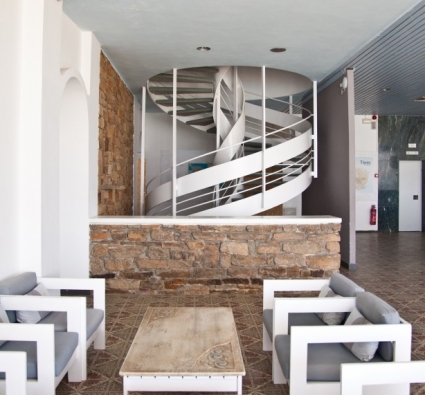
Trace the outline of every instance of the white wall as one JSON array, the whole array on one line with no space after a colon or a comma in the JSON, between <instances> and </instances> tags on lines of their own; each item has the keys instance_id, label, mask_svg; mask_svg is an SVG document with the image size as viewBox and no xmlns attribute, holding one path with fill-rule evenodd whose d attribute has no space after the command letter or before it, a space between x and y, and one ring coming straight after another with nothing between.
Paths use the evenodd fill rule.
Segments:
<instances>
[{"instance_id":1,"label":"white wall","mask_svg":"<svg viewBox=\"0 0 425 395\"><path fill-rule=\"evenodd\" d=\"M22 32L22 0L0 0L0 46L2 53L8 56L3 56L0 65L0 107L1 111L0 122L0 236L1 243L0 254L0 278L10 275L19 271L19 244L20 236L18 223L19 211L19 186L18 182L19 170L19 126L20 94L19 87L21 58L20 57Z\"/></svg>"},{"instance_id":2,"label":"white wall","mask_svg":"<svg viewBox=\"0 0 425 395\"><path fill-rule=\"evenodd\" d=\"M371 115L355 115L355 138L357 186L356 189L356 230L361 231L377 231L378 218L375 225L370 225L370 209L373 204L378 208L378 178L375 178L375 174L378 174L378 122L376 122L376 129L372 129L372 124L364 124L362 120L366 118L371 119ZM365 177L368 177L368 181L365 185Z\"/></svg>"},{"instance_id":3,"label":"white wall","mask_svg":"<svg viewBox=\"0 0 425 395\"><path fill-rule=\"evenodd\" d=\"M61 274L60 253L61 228L60 215L61 206L59 116L63 91L71 74L79 80L88 111L87 132L79 148L86 149L85 162L84 176L86 180L85 194L78 215L84 214L85 218L83 238L72 240L75 252L84 250L84 259L74 261L69 271L81 277L88 277L88 235L89 201L91 215L96 214L97 188L97 131L100 46L90 32L82 32L62 14L62 3L55 0L21 0L7 1L1 0L0 5L0 42L3 53L7 53L0 63L0 102L2 113L0 120L1 139L0 150L0 197L0 234L2 241L0 256L1 278L15 272L29 270L45 276L56 276ZM73 67L65 72L62 67ZM71 179L68 187L74 187ZM87 157L90 146L90 161Z\"/></svg>"}]
</instances>

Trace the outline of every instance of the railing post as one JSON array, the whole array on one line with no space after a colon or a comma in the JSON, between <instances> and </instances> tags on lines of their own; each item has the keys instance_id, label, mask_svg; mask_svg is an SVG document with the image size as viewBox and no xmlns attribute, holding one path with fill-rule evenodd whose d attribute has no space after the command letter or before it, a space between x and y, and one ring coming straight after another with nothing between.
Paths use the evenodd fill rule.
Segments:
<instances>
[{"instance_id":1,"label":"railing post","mask_svg":"<svg viewBox=\"0 0 425 395\"><path fill-rule=\"evenodd\" d=\"M233 114L234 122L236 123L239 114L238 113L238 104L239 106L238 99L238 91L237 87L238 75L238 70L236 66L234 66L233 69L233 86L234 110Z\"/></svg>"},{"instance_id":2,"label":"railing post","mask_svg":"<svg viewBox=\"0 0 425 395\"><path fill-rule=\"evenodd\" d=\"M177 154L177 69L173 68L173 124L172 147L172 215L176 216L176 192L177 187L176 183L177 175L176 177Z\"/></svg>"},{"instance_id":3,"label":"railing post","mask_svg":"<svg viewBox=\"0 0 425 395\"><path fill-rule=\"evenodd\" d=\"M221 81L219 81L219 83L218 87L216 91L218 93L216 99L216 150L218 150L220 146L221 130ZM215 190L216 190L215 205L217 206L219 205L220 191L220 185L216 185Z\"/></svg>"},{"instance_id":4,"label":"railing post","mask_svg":"<svg viewBox=\"0 0 425 395\"><path fill-rule=\"evenodd\" d=\"M289 114L293 114L293 97L291 94L289 97Z\"/></svg>"},{"instance_id":5,"label":"railing post","mask_svg":"<svg viewBox=\"0 0 425 395\"><path fill-rule=\"evenodd\" d=\"M146 114L146 87L142 87L142 106L141 129L141 137L140 141L141 147L141 163L140 170L141 168L140 181L140 215L145 215L145 191L144 187L145 181L145 152L146 130L145 126Z\"/></svg>"},{"instance_id":6,"label":"railing post","mask_svg":"<svg viewBox=\"0 0 425 395\"><path fill-rule=\"evenodd\" d=\"M313 149L313 158L314 168L312 176L315 178L319 177L318 176L318 152L317 148L318 144L317 123L317 81L313 81L313 115L314 113L313 122L313 144L314 142Z\"/></svg>"},{"instance_id":7,"label":"railing post","mask_svg":"<svg viewBox=\"0 0 425 395\"><path fill-rule=\"evenodd\" d=\"M266 145L266 81L265 66L262 66L262 200L261 204L263 209L265 208L265 204L266 182L265 153Z\"/></svg>"}]
</instances>

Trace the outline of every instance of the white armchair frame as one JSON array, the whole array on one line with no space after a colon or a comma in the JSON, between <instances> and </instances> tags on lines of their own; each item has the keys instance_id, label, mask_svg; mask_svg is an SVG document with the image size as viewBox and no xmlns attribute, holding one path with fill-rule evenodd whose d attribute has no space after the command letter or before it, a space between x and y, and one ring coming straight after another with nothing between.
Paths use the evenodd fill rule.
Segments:
<instances>
[{"instance_id":1,"label":"white armchair frame","mask_svg":"<svg viewBox=\"0 0 425 395\"><path fill-rule=\"evenodd\" d=\"M81 279L37 277L37 283L43 283L47 289L56 290L66 289L67 290L88 290L93 292L93 307L104 311L104 319L97 329L87 341L86 344L86 349L94 342L94 349L105 349L105 321L106 317L105 304L105 279Z\"/></svg>"},{"instance_id":2,"label":"white armchair frame","mask_svg":"<svg viewBox=\"0 0 425 395\"><path fill-rule=\"evenodd\" d=\"M324 285L329 285L331 279L308 279L302 280L282 279L280 280L264 280L263 285L263 311L269 309L273 309L274 307L275 292L287 292L320 291ZM263 351L273 351L273 340L271 340L263 322Z\"/></svg>"},{"instance_id":3,"label":"white armchair frame","mask_svg":"<svg viewBox=\"0 0 425 395\"><path fill-rule=\"evenodd\" d=\"M403 384L402 391L409 393L409 383L425 383L425 361L412 361L408 362L399 362L375 363L370 365L358 364L341 364L341 395L361 395L367 393L368 388L363 386L382 384L392 385L390 384ZM407 384L407 391L405 388Z\"/></svg>"},{"instance_id":4,"label":"white armchair frame","mask_svg":"<svg viewBox=\"0 0 425 395\"><path fill-rule=\"evenodd\" d=\"M86 301L84 297L72 297L48 296L43 297L35 296L9 295L1 295L0 302L5 310L55 311L63 311L67 313L68 325L68 331L79 333L78 346L72 357L59 376L55 378L54 333L54 324L22 324L18 323L8 324L4 323L0 324L0 339L14 341L37 341L37 358L38 380L27 380L27 390L29 395L55 395L55 389L67 372L69 382L79 382L85 380L86 368L86 349L85 345L86 331Z\"/></svg>"},{"instance_id":5,"label":"white armchair frame","mask_svg":"<svg viewBox=\"0 0 425 395\"><path fill-rule=\"evenodd\" d=\"M291 349L290 366L297 368L291 370L290 383L284 376L274 348L273 349L273 380L276 384L289 382L290 386L290 395L340 395L340 382L307 382L307 358L308 344L317 343L332 343L378 341L394 341L394 362L410 361L411 347L411 337L412 329L410 324L401 319L401 323L394 325L359 325L347 326L343 325L327 326L296 326L291 328ZM285 320L290 312L350 312L355 305L355 298L310 298L290 299L275 298L274 313L274 336L288 333L285 329ZM408 395L408 388L405 384L381 387L375 386L373 390L373 395ZM376 363L371 363L364 366L372 366ZM363 364L359 360L359 365Z\"/></svg>"},{"instance_id":6,"label":"white armchair frame","mask_svg":"<svg viewBox=\"0 0 425 395\"><path fill-rule=\"evenodd\" d=\"M4 351L0 353L0 372L5 372L6 376L6 380L1 380L0 387L0 394L13 395L15 394L26 395L27 393L26 387L27 383L27 357L25 352L20 352Z\"/></svg>"}]
</instances>

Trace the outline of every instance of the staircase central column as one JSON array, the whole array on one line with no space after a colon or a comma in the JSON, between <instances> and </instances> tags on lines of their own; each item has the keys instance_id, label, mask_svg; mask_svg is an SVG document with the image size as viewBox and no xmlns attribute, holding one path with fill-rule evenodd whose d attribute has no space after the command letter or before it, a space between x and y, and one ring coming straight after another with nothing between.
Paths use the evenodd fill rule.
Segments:
<instances>
[{"instance_id":1,"label":"staircase central column","mask_svg":"<svg viewBox=\"0 0 425 395\"><path fill-rule=\"evenodd\" d=\"M177 69L173 68L173 126L172 149L172 215L176 217L176 190L177 186L176 179L177 151Z\"/></svg>"}]
</instances>

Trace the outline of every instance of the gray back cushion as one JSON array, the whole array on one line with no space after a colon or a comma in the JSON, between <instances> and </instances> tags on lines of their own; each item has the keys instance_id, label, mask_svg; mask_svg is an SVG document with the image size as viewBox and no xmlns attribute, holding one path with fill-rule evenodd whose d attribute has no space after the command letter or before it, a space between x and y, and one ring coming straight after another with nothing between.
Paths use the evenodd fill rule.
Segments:
<instances>
[{"instance_id":1,"label":"gray back cushion","mask_svg":"<svg viewBox=\"0 0 425 395\"><path fill-rule=\"evenodd\" d=\"M5 279L0 282L0 295L25 295L37 286L37 278L35 272L25 272ZM14 311L7 311L8 316L11 323L16 323L16 315Z\"/></svg>"},{"instance_id":2,"label":"gray back cushion","mask_svg":"<svg viewBox=\"0 0 425 395\"><path fill-rule=\"evenodd\" d=\"M338 273L335 273L331 276L329 285L335 294L345 297L355 297L359 293L364 291L364 289L346 277Z\"/></svg>"},{"instance_id":3,"label":"gray back cushion","mask_svg":"<svg viewBox=\"0 0 425 395\"><path fill-rule=\"evenodd\" d=\"M373 324L400 324L400 318L398 312L390 305L372 293L366 292L357 294L356 299L356 307L363 316ZM393 342L380 342L378 349L378 353L387 361L393 361Z\"/></svg>"}]
</instances>

